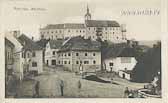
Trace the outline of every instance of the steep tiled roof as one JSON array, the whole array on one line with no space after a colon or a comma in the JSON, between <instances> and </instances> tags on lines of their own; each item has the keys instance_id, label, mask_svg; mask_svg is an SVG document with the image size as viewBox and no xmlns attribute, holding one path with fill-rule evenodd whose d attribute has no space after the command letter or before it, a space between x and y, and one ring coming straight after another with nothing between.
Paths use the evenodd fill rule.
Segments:
<instances>
[{"instance_id":1,"label":"steep tiled roof","mask_svg":"<svg viewBox=\"0 0 168 103\"><path fill-rule=\"evenodd\" d=\"M135 53L134 49L130 47L125 43L120 43L122 44L114 44L109 46L103 50L102 51L103 56L101 57L104 59L112 58L121 57L134 57Z\"/></svg>"},{"instance_id":2,"label":"steep tiled roof","mask_svg":"<svg viewBox=\"0 0 168 103\"><path fill-rule=\"evenodd\" d=\"M43 48L45 48L47 43L49 40L43 39L40 40L35 43L37 44Z\"/></svg>"},{"instance_id":3,"label":"steep tiled roof","mask_svg":"<svg viewBox=\"0 0 168 103\"><path fill-rule=\"evenodd\" d=\"M42 47L37 44L37 43L30 39L28 39L30 38L25 35L23 33L22 35L18 37L18 41L23 45L23 49L30 50L42 50Z\"/></svg>"},{"instance_id":4,"label":"steep tiled roof","mask_svg":"<svg viewBox=\"0 0 168 103\"><path fill-rule=\"evenodd\" d=\"M85 22L87 27L120 27L119 23L115 21L105 20L86 20Z\"/></svg>"},{"instance_id":5,"label":"steep tiled roof","mask_svg":"<svg viewBox=\"0 0 168 103\"><path fill-rule=\"evenodd\" d=\"M133 48L127 47L123 49L118 56L119 57L134 57L135 55L135 50Z\"/></svg>"},{"instance_id":6,"label":"steep tiled roof","mask_svg":"<svg viewBox=\"0 0 168 103\"><path fill-rule=\"evenodd\" d=\"M64 24L51 24L49 25L45 26L47 27L42 28L42 30L49 29L63 29L64 28Z\"/></svg>"},{"instance_id":7,"label":"steep tiled roof","mask_svg":"<svg viewBox=\"0 0 168 103\"><path fill-rule=\"evenodd\" d=\"M49 29L80 29L85 28L85 25L80 23L66 23L64 24L52 24L45 26L47 27L42 28L42 30Z\"/></svg>"},{"instance_id":8,"label":"steep tiled roof","mask_svg":"<svg viewBox=\"0 0 168 103\"><path fill-rule=\"evenodd\" d=\"M64 28L67 29L81 29L85 28L84 24L76 23L66 23L65 25L64 23Z\"/></svg>"},{"instance_id":9,"label":"steep tiled roof","mask_svg":"<svg viewBox=\"0 0 168 103\"><path fill-rule=\"evenodd\" d=\"M89 39L84 39L83 37L79 36L75 37L74 37L70 39L61 47L60 51L67 51L71 50L76 51L100 51L100 43L96 41L93 41Z\"/></svg>"},{"instance_id":10,"label":"steep tiled roof","mask_svg":"<svg viewBox=\"0 0 168 103\"><path fill-rule=\"evenodd\" d=\"M50 40L49 42L51 50L52 49L57 49L61 48L62 44L63 44L64 40Z\"/></svg>"},{"instance_id":11,"label":"steep tiled roof","mask_svg":"<svg viewBox=\"0 0 168 103\"><path fill-rule=\"evenodd\" d=\"M5 45L8 45L12 48L16 47L14 45L14 44L5 37Z\"/></svg>"}]
</instances>

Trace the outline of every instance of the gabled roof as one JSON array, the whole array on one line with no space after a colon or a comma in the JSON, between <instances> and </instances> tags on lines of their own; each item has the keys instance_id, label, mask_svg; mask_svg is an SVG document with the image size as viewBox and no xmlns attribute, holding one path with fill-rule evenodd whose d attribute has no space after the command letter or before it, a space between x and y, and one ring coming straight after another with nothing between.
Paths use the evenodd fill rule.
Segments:
<instances>
[{"instance_id":1,"label":"gabled roof","mask_svg":"<svg viewBox=\"0 0 168 103\"><path fill-rule=\"evenodd\" d=\"M64 23L64 28L67 29L81 29L85 28L85 25L80 23L66 23L65 25Z\"/></svg>"},{"instance_id":2,"label":"gabled roof","mask_svg":"<svg viewBox=\"0 0 168 103\"><path fill-rule=\"evenodd\" d=\"M48 44L49 43L50 44L50 48L53 49L57 49L61 48L62 44L63 44L64 40L60 40L62 39L58 40L49 40Z\"/></svg>"},{"instance_id":3,"label":"gabled roof","mask_svg":"<svg viewBox=\"0 0 168 103\"><path fill-rule=\"evenodd\" d=\"M135 55L135 50L134 49L129 47L125 47L120 53L118 56L119 57L134 57Z\"/></svg>"},{"instance_id":4,"label":"gabled roof","mask_svg":"<svg viewBox=\"0 0 168 103\"><path fill-rule=\"evenodd\" d=\"M120 27L119 23L117 21L103 20L86 20L85 22L87 27Z\"/></svg>"},{"instance_id":5,"label":"gabled roof","mask_svg":"<svg viewBox=\"0 0 168 103\"><path fill-rule=\"evenodd\" d=\"M42 30L51 29L63 29L64 28L64 24L51 24L49 25L45 26L47 27L42 28Z\"/></svg>"},{"instance_id":6,"label":"gabled roof","mask_svg":"<svg viewBox=\"0 0 168 103\"><path fill-rule=\"evenodd\" d=\"M43 48L45 48L47 43L48 43L49 40L43 39L40 40L35 43L37 44Z\"/></svg>"},{"instance_id":7,"label":"gabled roof","mask_svg":"<svg viewBox=\"0 0 168 103\"><path fill-rule=\"evenodd\" d=\"M18 37L18 41L23 45L23 49L28 50L42 50L42 47L37 44L37 43L30 39L28 39L30 38L25 35L23 33L22 35Z\"/></svg>"},{"instance_id":8,"label":"gabled roof","mask_svg":"<svg viewBox=\"0 0 168 103\"><path fill-rule=\"evenodd\" d=\"M75 37L74 37L70 39L67 41L66 42L61 48L59 52L64 51L70 51L68 50L77 51L100 51L100 43L96 41L93 41L89 39L84 39L83 37L79 36Z\"/></svg>"},{"instance_id":9,"label":"gabled roof","mask_svg":"<svg viewBox=\"0 0 168 103\"><path fill-rule=\"evenodd\" d=\"M15 46L14 44L5 37L5 45L8 45L12 48L16 47Z\"/></svg>"},{"instance_id":10,"label":"gabled roof","mask_svg":"<svg viewBox=\"0 0 168 103\"><path fill-rule=\"evenodd\" d=\"M109 46L103 50L102 51L103 56L101 57L104 59L112 58L121 57L134 57L135 56L135 52L133 48L129 47L126 43L122 43L118 44L114 44Z\"/></svg>"}]
</instances>

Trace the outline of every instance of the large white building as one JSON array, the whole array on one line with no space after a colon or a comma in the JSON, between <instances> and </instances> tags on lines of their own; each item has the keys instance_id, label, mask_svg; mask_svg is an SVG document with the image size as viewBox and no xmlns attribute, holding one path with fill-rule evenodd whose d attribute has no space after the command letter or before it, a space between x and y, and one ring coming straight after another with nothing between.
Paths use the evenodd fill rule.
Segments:
<instances>
[{"instance_id":1,"label":"large white building","mask_svg":"<svg viewBox=\"0 0 168 103\"><path fill-rule=\"evenodd\" d=\"M90 14L89 9L87 6L87 14L86 12L84 19L85 17L85 23L73 23L55 24L50 24L43 28L40 28L40 38L43 39L57 39L59 38L63 39L76 36L83 36L85 39L90 38L93 40L97 40L95 39L100 38L104 41L105 40L110 41L116 43L126 42L126 32L125 25L120 25L117 21L107 20L92 20L91 17L91 12Z\"/></svg>"}]
</instances>

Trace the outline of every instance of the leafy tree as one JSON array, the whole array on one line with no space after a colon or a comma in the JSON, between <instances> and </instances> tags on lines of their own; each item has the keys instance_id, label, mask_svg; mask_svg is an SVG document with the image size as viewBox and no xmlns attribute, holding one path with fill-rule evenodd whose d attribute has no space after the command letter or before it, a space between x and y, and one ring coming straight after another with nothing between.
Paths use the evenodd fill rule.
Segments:
<instances>
[{"instance_id":1,"label":"leafy tree","mask_svg":"<svg viewBox=\"0 0 168 103\"><path fill-rule=\"evenodd\" d=\"M137 60L138 62L134 69L133 68L132 77L132 81L139 82L149 82L153 80L154 76L156 76L159 70L160 72L161 70L161 43L159 42L153 46L154 47L150 49L146 52L140 55Z\"/></svg>"}]
</instances>

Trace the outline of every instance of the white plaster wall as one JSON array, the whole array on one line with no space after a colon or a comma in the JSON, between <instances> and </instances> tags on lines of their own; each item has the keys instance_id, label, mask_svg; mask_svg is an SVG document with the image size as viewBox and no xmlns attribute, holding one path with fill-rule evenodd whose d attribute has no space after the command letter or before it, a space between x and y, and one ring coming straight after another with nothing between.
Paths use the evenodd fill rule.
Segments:
<instances>
[{"instance_id":1,"label":"white plaster wall","mask_svg":"<svg viewBox=\"0 0 168 103\"><path fill-rule=\"evenodd\" d=\"M63 65L67 67L71 69L69 70L71 70L73 66L80 65L80 61L82 61L82 65L85 66L98 66L96 65L100 66L101 64L101 53L99 52L90 51L92 52L84 51L73 51L69 52L70 51L66 52L57 54L60 55L59 59L61 63L60 65ZM89 61L89 64L84 64L84 61ZM67 64L64 64L64 61L67 61ZM76 64L76 61L79 61L79 64ZM96 64L93 63L94 59L96 62ZM72 56L68 56L68 53L72 54L70 55ZM76 56L76 54L77 53L80 55ZM86 53L89 55L85 56L85 54ZM93 56L93 53L95 53L95 56ZM68 63L70 60L70 64ZM66 53L66 57L65 55ZM63 61L63 64L62 63Z\"/></svg>"},{"instance_id":2,"label":"white plaster wall","mask_svg":"<svg viewBox=\"0 0 168 103\"><path fill-rule=\"evenodd\" d=\"M112 65L113 71L118 72L120 70L125 70L126 67L128 71L129 70L132 70L135 66L137 62L135 58L134 57L130 57L131 59L131 63L121 63L121 57L119 57L115 58L107 59L104 61L106 66L106 70L108 71L112 70L110 68L112 67L108 65L110 64L108 63L113 62L113 67Z\"/></svg>"},{"instance_id":3,"label":"white plaster wall","mask_svg":"<svg viewBox=\"0 0 168 103\"><path fill-rule=\"evenodd\" d=\"M47 59L48 61L48 65L51 66L52 66L52 65L51 61L54 60L56 60L56 64L58 64L58 56L57 51L60 49L51 49L49 43L49 41L46 45L45 58L45 64L47 64ZM53 55L53 51L55 51L55 55Z\"/></svg>"},{"instance_id":4,"label":"white plaster wall","mask_svg":"<svg viewBox=\"0 0 168 103\"><path fill-rule=\"evenodd\" d=\"M51 40L53 35L53 39L62 38L64 38L64 29L48 29L44 30L40 30L40 35L44 35L44 38L49 39L50 38ZM60 32L61 30L61 34ZM52 32L53 32L53 33L52 34Z\"/></svg>"},{"instance_id":5,"label":"white plaster wall","mask_svg":"<svg viewBox=\"0 0 168 103\"><path fill-rule=\"evenodd\" d=\"M29 70L36 70L39 72L37 73L42 73L43 71L43 62L42 55L43 57L42 53L42 50L36 50L35 53L36 56L31 58L31 62L30 65ZM32 67L32 62L37 62L37 67Z\"/></svg>"},{"instance_id":6,"label":"white plaster wall","mask_svg":"<svg viewBox=\"0 0 168 103\"><path fill-rule=\"evenodd\" d=\"M81 35L82 36L86 34L86 29L85 28L83 29L82 27L81 29L64 29L64 38L69 37L80 36ZM70 30L70 32L68 31ZM77 31L78 31L78 32L77 33ZM80 33L80 31L81 31L81 32Z\"/></svg>"}]
</instances>

